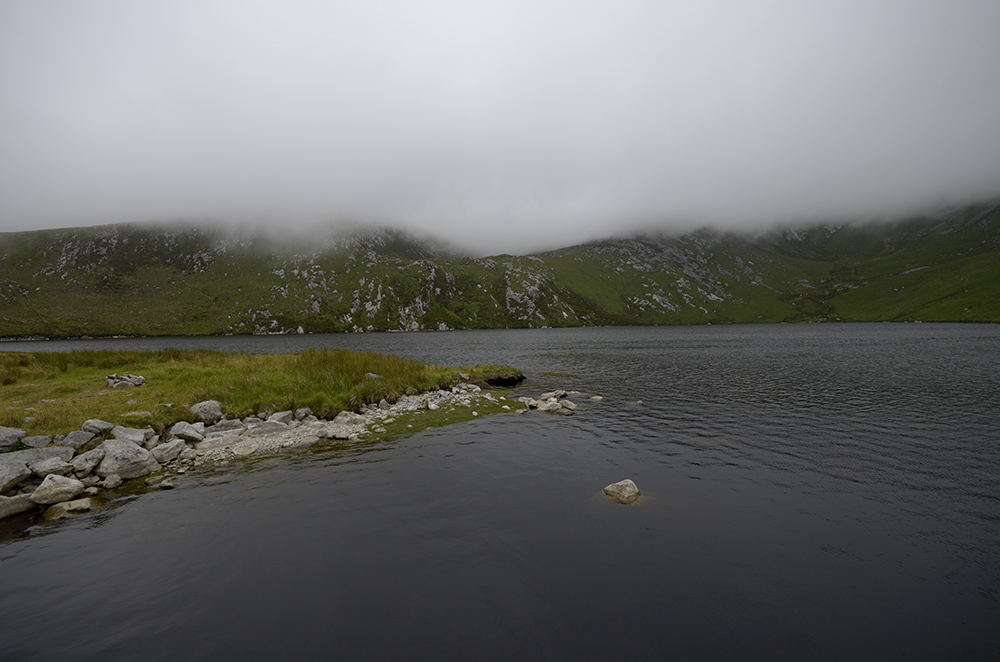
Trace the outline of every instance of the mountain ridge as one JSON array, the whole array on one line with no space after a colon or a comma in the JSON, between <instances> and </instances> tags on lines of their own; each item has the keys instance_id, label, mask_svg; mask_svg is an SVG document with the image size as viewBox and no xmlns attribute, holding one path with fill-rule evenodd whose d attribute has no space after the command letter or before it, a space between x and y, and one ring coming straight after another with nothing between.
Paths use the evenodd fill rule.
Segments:
<instances>
[{"instance_id":1,"label":"mountain ridge","mask_svg":"<svg viewBox=\"0 0 1000 662\"><path fill-rule=\"evenodd\" d=\"M466 256L435 239L418 238L400 229L359 227L281 241L260 231L190 225L126 224L0 234L0 338L135 335L205 335L560 326L825 321L945 321L1000 322L1000 202L994 201L885 222L820 224L782 227L750 233L705 228L679 234L649 231L525 255Z\"/></svg>"}]
</instances>

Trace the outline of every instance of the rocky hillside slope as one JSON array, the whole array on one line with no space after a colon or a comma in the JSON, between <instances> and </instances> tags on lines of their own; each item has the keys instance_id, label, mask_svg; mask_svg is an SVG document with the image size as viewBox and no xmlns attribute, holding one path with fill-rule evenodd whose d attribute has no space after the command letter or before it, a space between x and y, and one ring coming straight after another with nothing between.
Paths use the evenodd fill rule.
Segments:
<instances>
[{"instance_id":1,"label":"rocky hillside slope","mask_svg":"<svg viewBox=\"0 0 1000 662\"><path fill-rule=\"evenodd\" d=\"M237 334L641 324L676 324L847 320L1000 321L1000 203L989 203L886 223L827 225L772 230L753 235L704 230L678 235L652 234L605 240L527 256L455 257L440 247L391 229L359 230L280 243L253 232L144 224L0 234L0 337Z\"/></svg>"}]
</instances>

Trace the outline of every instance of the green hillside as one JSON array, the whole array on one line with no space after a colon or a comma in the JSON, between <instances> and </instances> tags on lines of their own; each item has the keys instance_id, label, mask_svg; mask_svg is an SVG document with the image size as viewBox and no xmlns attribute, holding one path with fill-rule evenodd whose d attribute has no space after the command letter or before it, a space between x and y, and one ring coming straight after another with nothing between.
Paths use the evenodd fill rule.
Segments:
<instances>
[{"instance_id":1,"label":"green hillside","mask_svg":"<svg viewBox=\"0 0 1000 662\"><path fill-rule=\"evenodd\" d=\"M653 234L604 240L528 256L454 257L446 249L390 229L339 231L305 240L278 242L253 232L144 224L0 234L0 337L236 334L640 324L688 324L751 322L918 320L1000 322L1000 203L991 203L890 222L831 225L779 229L752 235L706 230L677 235Z\"/></svg>"}]
</instances>

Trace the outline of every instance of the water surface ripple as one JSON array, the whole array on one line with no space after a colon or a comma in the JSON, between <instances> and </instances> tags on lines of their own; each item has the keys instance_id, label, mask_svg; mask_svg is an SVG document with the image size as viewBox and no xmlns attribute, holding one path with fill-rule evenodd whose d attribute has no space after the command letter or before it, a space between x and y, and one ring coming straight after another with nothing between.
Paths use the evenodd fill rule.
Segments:
<instances>
[{"instance_id":1,"label":"water surface ripple","mask_svg":"<svg viewBox=\"0 0 1000 662\"><path fill-rule=\"evenodd\" d=\"M0 548L0 612L4 615L2 659L234 659L296 656L377 659L597 659L627 655L639 659L1000 659L1000 432L1000 327L987 325L887 325L845 324L536 330L238 338L4 343L5 351L58 351L89 347L212 347L229 351L298 351L318 345L389 352L441 364L506 363L523 368L530 377L517 394L562 387L604 395L600 404L580 397L576 416L504 415L359 447L331 448L238 464L191 479L174 491L148 494L100 513L53 525L4 525ZM631 508L612 504L599 493L604 484L632 476L646 496Z\"/></svg>"}]
</instances>

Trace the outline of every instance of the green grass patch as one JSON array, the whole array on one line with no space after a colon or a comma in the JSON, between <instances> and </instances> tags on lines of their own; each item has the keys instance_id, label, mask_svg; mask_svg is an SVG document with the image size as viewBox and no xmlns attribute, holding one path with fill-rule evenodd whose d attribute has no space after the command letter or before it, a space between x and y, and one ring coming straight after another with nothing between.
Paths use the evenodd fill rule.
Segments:
<instances>
[{"instance_id":1,"label":"green grass patch","mask_svg":"<svg viewBox=\"0 0 1000 662\"><path fill-rule=\"evenodd\" d=\"M75 430L90 417L130 426L150 426L160 432L179 420L193 420L187 406L203 400L218 400L229 418L308 407L318 416L330 419L342 410L358 410L383 398L393 403L402 395L412 395L439 388L449 388L460 381L462 372L478 383L519 374L512 368L493 365L449 368L376 353L338 350L311 350L296 354L254 354L172 350L150 352L128 351L86 351L62 353L0 353L0 373L11 378L0 386L0 425L18 427L32 434L59 434ZM147 383L139 388L108 389L105 377L111 373L130 373L144 376ZM148 412L147 416L129 417L127 413Z\"/></svg>"}]
</instances>

